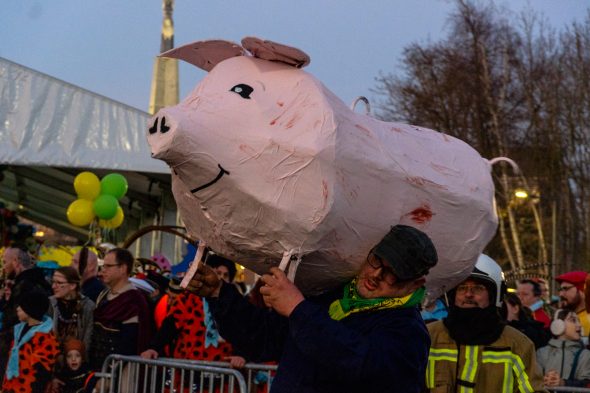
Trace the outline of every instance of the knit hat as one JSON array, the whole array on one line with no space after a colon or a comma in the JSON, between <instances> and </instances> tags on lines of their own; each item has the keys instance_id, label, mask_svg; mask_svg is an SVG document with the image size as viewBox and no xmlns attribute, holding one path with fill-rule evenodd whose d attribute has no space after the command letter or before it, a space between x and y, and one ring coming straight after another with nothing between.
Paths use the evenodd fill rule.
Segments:
<instances>
[{"instance_id":1,"label":"knit hat","mask_svg":"<svg viewBox=\"0 0 590 393\"><path fill-rule=\"evenodd\" d=\"M73 338L70 338L65 341L64 346L64 354L67 355L70 351L75 350L77 350L84 358L85 348L84 343L81 341L77 339Z\"/></svg>"},{"instance_id":2,"label":"knit hat","mask_svg":"<svg viewBox=\"0 0 590 393\"><path fill-rule=\"evenodd\" d=\"M571 271L573 272L568 272L560 275L554 279L559 283L563 282L567 282L572 284L577 287L578 290L583 291L584 289L585 281L588 273L581 271Z\"/></svg>"},{"instance_id":3,"label":"knit hat","mask_svg":"<svg viewBox=\"0 0 590 393\"><path fill-rule=\"evenodd\" d=\"M400 281L404 281L418 278L428 273L430 268L436 265L438 259L436 250L430 238L423 232L415 228L404 225L395 225L385 236L372 250L373 254L384 260L388 261L392 267L397 277Z\"/></svg>"},{"instance_id":4,"label":"knit hat","mask_svg":"<svg viewBox=\"0 0 590 393\"><path fill-rule=\"evenodd\" d=\"M34 290L30 292L22 295L18 300L18 304L25 313L30 317L36 320L41 321L48 310L49 304L48 296L42 292Z\"/></svg>"}]
</instances>

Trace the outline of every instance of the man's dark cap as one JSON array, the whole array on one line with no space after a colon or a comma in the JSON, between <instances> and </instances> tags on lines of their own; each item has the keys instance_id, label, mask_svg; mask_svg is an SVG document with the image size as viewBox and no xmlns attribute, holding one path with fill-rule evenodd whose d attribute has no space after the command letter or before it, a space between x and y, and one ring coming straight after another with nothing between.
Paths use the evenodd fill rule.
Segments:
<instances>
[{"instance_id":1,"label":"man's dark cap","mask_svg":"<svg viewBox=\"0 0 590 393\"><path fill-rule=\"evenodd\" d=\"M392 227L388 234L373 248L372 252L380 258L389 262L393 269L397 277L401 281L415 279L427 274L431 268L435 266L438 260L437 253L435 248L430 238L423 232L413 227L404 225L397 225Z\"/></svg>"}]
</instances>

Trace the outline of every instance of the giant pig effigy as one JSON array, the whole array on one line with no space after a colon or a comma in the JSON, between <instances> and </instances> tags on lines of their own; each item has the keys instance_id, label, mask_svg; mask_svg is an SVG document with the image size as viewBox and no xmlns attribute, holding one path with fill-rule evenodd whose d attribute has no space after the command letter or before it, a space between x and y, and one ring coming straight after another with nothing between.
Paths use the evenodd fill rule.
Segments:
<instances>
[{"instance_id":1,"label":"giant pig effigy","mask_svg":"<svg viewBox=\"0 0 590 393\"><path fill-rule=\"evenodd\" d=\"M306 294L319 293L352 278L373 245L385 235L391 226L399 223L413 226L426 232L433 240L439 255L439 262L426 279L431 298L467 277L479 255L496 231L497 223L493 202L494 192L490 163L464 142L439 132L417 126L380 121L353 111L316 79L301 68L309 63L309 57L298 49L248 36L239 44L218 40L195 42L166 52L162 56L181 59L207 71L207 75L179 105L160 110L148 126L148 138L154 157L165 161L171 168L174 195L184 223L192 237L202 240L215 251L261 274L290 254L293 261L289 272L298 287Z\"/></svg>"}]
</instances>

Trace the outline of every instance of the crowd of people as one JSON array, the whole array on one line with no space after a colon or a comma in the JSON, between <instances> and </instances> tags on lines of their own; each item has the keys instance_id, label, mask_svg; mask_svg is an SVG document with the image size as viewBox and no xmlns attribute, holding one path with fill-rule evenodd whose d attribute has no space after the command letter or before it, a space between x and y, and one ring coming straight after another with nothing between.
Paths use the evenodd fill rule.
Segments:
<instances>
[{"instance_id":1,"label":"crowd of people","mask_svg":"<svg viewBox=\"0 0 590 393\"><path fill-rule=\"evenodd\" d=\"M544 392L556 386L590 387L590 352L587 339L590 332L590 320L587 313L587 272L573 271L557 276L559 301L550 300L547 281L539 277L521 280L514 291L507 291L502 271L495 261L482 253L469 276L434 302L424 306L426 276L438 261L436 249L426 234L412 227L396 224L371 250L355 278L344 286L315 297L305 297L279 268L271 268L247 295L234 283L236 264L210 251L186 289L181 289L179 278L172 277L152 260L137 271L137 261L127 249L114 248L103 254L100 268L98 255L85 248L73 256L71 265L58 268L48 277L27 251L15 246L6 248L2 256L4 281L0 293L0 371L3 375L2 392L92 392L100 382L95 373L101 370L109 354L137 355L149 360L161 357L227 362L240 370L247 362L279 364L272 385L272 392L516 392Z\"/></svg>"},{"instance_id":2,"label":"crowd of people","mask_svg":"<svg viewBox=\"0 0 590 393\"><path fill-rule=\"evenodd\" d=\"M232 346L220 336L205 300L194 294L181 290L179 278L173 277L152 260L137 270L137 261L127 249L115 248L107 251L99 264L99 256L85 247L73 256L71 265L60 267L49 274L35 265L34 258L23 248L13 246L5 249L2 255L3 284L0 293L0 371L3 375L1 391L7 393L14 392L65 393L95 391L99 380L94 374L102 369L106 358L111 354L140 355L146 358L168 357L229 362L233 367L240 368L246 363L245 358L234 353ZM231 284L236 274L236 267L234 263L211 252L206 262L215 268L220 278Z\"/></svg>"}]
</instances>

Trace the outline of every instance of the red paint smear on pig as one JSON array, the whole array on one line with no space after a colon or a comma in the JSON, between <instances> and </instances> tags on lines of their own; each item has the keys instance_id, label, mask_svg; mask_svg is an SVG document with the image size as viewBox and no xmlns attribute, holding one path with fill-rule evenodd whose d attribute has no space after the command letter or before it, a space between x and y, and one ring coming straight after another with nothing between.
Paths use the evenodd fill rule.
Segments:
<instances>
[{"instance_id":1,"label":"red paint smear on pig","mask_svg":"<svg viewBox=\"0 0 590 393\"><path fill-rule=\"evenodd\" d=\"M430 206L424 203L421 207L417 208L409 213L408 214L412 220L418 224L423 224L429 222L435 214L432 212Z\"/></svg>"},{"instance_id":2,"label":"red paint smear on pig","mask_svg":"<svg viewBox=\"0 0 590 393\"><path fill-rule=\"evenodd\" d=\"M446 134L442 133L440 134L443 136L443 140L446 142L450 142L450 139Z\"/></svg>"},{"instance_id":3,"label":"red paint smear on pig","mask_svg":"<svg viewBox=\"0 0 590 393\"><path fill-rule=\"evenodd\" d=\"M365 135L369 136L373 135L372 134L371 130L370 130L365 127L358 124L355 124L355 127L363 132Z\"/></svg>"},{"instance_id":4,"label":"red paint smear on pig","mask_svg":"<svg viewBox=\"0 0 590 393\"><path fill-rule=\"evenodd\" d=\"M449 189L445 186L441 185L429 180L417 176L415 177L406 177L406 181L411 184L420 187L429 186L444 190L445 190Z\"/></svg>"},{"instance_id":5,"label":"red paint smear on pig","mask_svg":"<svg viewBox=\"0 0 590 393\"><path fill-rule=\"evenodd\" d=\"M328 192L328 185L326 181L324 180L322 180L322 189L323 203L322 210L327 206Z\"/></svg>"},{"instance_id":6,"label":"red paint smear on pig","mask_svg":"<svg viewBox=\"0 0 590 393\"><path fill-rule=\"evenodd\" d=\"M278 101L277 100L277 104L279 107L283 107L284 106L284 102Z\"/></svg>"},{"instance_id":7,"label":"red paint smear on pig","mask_svg":"<svg viewBox=\"0 0 590 393\"><path fill-rule=\"evenodd\" d=\"M399 133L403 133L403 130L401 128L395 127L391 127L391 131L393 131Z\"/></svg>"},{"instance_id":8,"label":"red paint smear on pig","mask_svg":"<svg viewBox=\"0 0 590 393\"><path fill-rule=\"evenodd\" d=\"M302 116L298 113L296 113L287 123L285 126L286 129L288 129L292 128L295 124L301 117Z\"/></svg>"}]
</instances>

